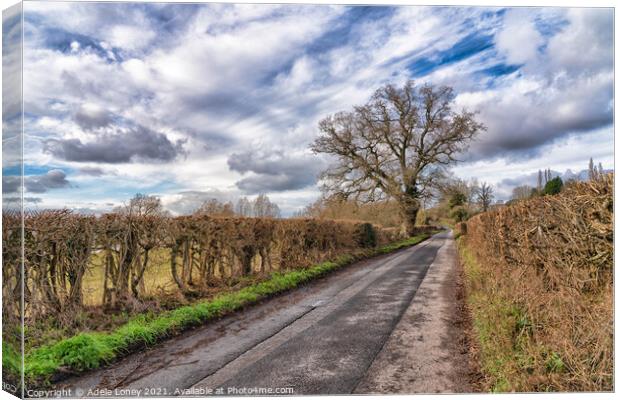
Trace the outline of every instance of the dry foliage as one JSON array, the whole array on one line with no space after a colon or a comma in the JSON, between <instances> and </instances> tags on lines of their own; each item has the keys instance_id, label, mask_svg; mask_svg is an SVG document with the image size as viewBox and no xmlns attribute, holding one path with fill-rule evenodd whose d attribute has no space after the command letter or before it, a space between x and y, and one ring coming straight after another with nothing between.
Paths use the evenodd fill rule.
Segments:
<instances>
[{"instance_id":1,"label":"dry foliage","mask_svg":"<svg viewBox=\"0 0 620 400\"><path fill-rule=\"evenodd\" d=\"M155 252L168 254L170 280L176 284L178 293L186 298L206 295L212 285L231 284L248 275L310 266L344 253L393 241L398 238L398 232L384 231L368 223L301 218L290 219L228 217L213 217L206 215L175 217L158 214L121 212L103 215L99 217L75 214L66 209L27 214L24 221L25 291L26 317L30 319L53 315L65 326L70 325L75 316L84 306L83 276L95 265L95 258L103 265L102 296L100 304L107 310L138 310L153 293L146 293L144 287L145 272L154 267L152 257ZM21 232L19 215L3 214L4 298L5 318L19 317L12 292L21 289L19 257Z\"/></svg>"},{"instance_id":2,"label":"dry foliage","mask_svg":"<svg viewBox=\"0 0 620 400\"><path fill-rule=\"evenodd\" d=\"M502 298L519 316L511 340L513 348L520 346L529 359L521 367L520 376L510 389L520 391L564 390L573 391L613 390L613 173L592 181L571 185L558 195L539 197L478 215L470 219L461 229L467 246L475 255L487 283L473 289L486 293L489 297Z\"/></svg>"},{"instance_id":3,"label":"dry foliage","mask_svg":"<svg viewBox=\"0 0 620 400\"><path fill-rule=\"evenodd\" d=\"M12 212L3 212L2 219L2 257L3 261L2 272L2 295L3 325L3 334L6 334L9 326L16 327L20 325L21 282L22 281L21 268L21 214Z\"/></svg>"}]
</instances>

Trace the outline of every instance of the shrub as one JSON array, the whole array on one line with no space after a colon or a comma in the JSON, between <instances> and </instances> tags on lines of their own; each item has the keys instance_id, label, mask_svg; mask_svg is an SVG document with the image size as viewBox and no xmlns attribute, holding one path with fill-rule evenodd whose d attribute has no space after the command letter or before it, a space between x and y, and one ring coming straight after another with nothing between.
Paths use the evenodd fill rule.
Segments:
<instances>
[{"instance_id":1,"label":"shrub","mask_svg":"<svg viewBox=\"0 0 620 400\"><path fill-rule=\"evenodd\" d=\"M458 192L456 192L450 197L449 202L449 206L451 209L455 207L462 206L467 202L467 198L465 194Z\"/></svg>"},{"instance_id":2,"label":"shrub","mask_svg":"<svg viewBox=\"0 0 620 400\"><path fill-rule=\"evenodd\" d=\"M468 218L469 214L466 208L462 206L460 206L453 209L450 215L456 222L460 222L464 221Z\"/></svg>"},{"instance_id":3,"label":"shrub","mask_svg":"<svg viewBox=\"0 0 620 400\"><path fill-rule=\"evenodd\" d=\"M467 226L466 222L459 222L461 223L457 223L454 228L455 235L455 239L467 234Z\"/></svg>"},{"instance_id":4,"label":"shrub","mask_svg":"<svg viewBox=\"0 0 620 400\"><path fill-rule=\"evenodd\" d=\"M358 245L363 248L369 248L377 246L377 235L375 227L369 223L363 223L358 225L355 234L356 240Z\"/></svg>"},{"instance_id":5,"label":"shrub","mask_svg":"<svg viewBox=\"0 0 620 400\"><path fill-rule=\"evenodd\" d=\"M561 178L559 177L555 177L546 183L544 188L543 190L543 194L548 195L553 195L557 194L561 191L563 186L563 182Z\"/></svg>"},{"instance_id":6,"label":"shrub","mask_svg":"<svg viewBox=\"0 0 620 400\"><path fill-rule=\"evenodd\" d=\"M504 391L596 391L613 390L613 173L599 180L579 183L567 188L557 195L536 197L478 215L468 220L462 247L471 253L469 270L477 270L475 274L466 275L470 301L478 306L472 310L476 332L483 348L505 350L482 352L482 363L489 387ZM502 321L506 323L506 329L499 329Z\"/></svg>"},{"instance_id":7,"label":"shrub","mask_svg":"<svg viewBox=\"0 0 620 400\"><path fill-rule=\"evenodd\" d=\"M25 289L28 295L29 317L33 319L52 314L61 316L70 322L83 307L83 278L96 264L103 270L101 279L89 281L99 287L86 289L103 294L97 298L109 310L126 309L130 311L151 294L144 291L144 275L153 269L155 257L159 255L160 274L168 275L168 283L177 287L180 294L188 298L200 297L213 283L249 275L309 266L343 252L385 244L396 239L394 233L376 228L366 222L323 220L308 218L286 219L229 217L211 217L207 215L172 217L160 215L137 215L125 213L112 213L98 217L75 214L68 210L38 212L27 215L25 221L24 253L30 271ZM20 230L12 227L21 221L8 214L3 214L5 224L3 234L5 318L18 319L18 315L8 314L11 299L10 290L18 284L19 270Z\"/></svg>"}]
</instances>

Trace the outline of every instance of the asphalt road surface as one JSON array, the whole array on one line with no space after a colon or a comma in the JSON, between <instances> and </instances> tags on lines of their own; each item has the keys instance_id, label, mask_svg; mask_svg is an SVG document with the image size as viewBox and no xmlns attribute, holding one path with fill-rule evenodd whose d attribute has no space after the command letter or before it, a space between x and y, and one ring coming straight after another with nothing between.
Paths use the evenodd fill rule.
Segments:
<instances>
[{"instance_id":1,"label":"asphalt road surface","mask_svg":"<svg viewBox=\"0 0 620 400\"><path fill-rule=\"evenodd\" d=\"M366 374L409 306L441 247L454 244L449 232L443 232L414 247L352 265L306 286L188 332L145 351L129 356L108 367L57 384L56 388L70 388L76 396L157 396L221 394L352 394L363 380L368 381Z\"/></svg>"}]
</instances>

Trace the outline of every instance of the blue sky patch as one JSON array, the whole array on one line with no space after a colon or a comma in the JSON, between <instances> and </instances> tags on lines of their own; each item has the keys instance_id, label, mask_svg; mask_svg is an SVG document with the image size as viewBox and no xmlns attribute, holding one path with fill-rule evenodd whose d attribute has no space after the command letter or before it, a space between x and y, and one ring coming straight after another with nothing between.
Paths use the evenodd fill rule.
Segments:
<instances>
[{"instance_id":1,"label":"blue sky patch","mask_svg":"<svg viewBox=\"0 0 620 400\"><path fill-rule=\"evenodd\" d=\"M74 171L71 168L61 167L33 165L26 164L24 167L24 176L38 175L42 175L46 173L51 170L58 169L62 170L65 174L69 174ZM2 169L2 174L8 176L16 176L21 175L21 168L18 164L17 166L6 167Z\"/></svg>"},{"instance_id":2,"label":"blue sky patch","mask_svg":"<svg viewBox=\"0 0 620 400\"><path fill-rule=\"evenodd\" d=\"M479 70L478 72L492 77L496 77L510 74L520 69L520 65L509 65L501 63L484 69Z\"/></svg>"},{"instance_id":3,"label":"blue sky patch","mask_svg":"<svg viewBox=\"0 0 620 400\"><path fill-rule=\"evenodd\" d=\"M493 47L493 36L477 33L472 33L459 41L449 49L439 52L431 57L427 57L416 60L409 64L408 68L413 77L419 77L427 75L440 67L448 65L462 61L477 54L485 51Z\"/></svg>"}]
</instances>

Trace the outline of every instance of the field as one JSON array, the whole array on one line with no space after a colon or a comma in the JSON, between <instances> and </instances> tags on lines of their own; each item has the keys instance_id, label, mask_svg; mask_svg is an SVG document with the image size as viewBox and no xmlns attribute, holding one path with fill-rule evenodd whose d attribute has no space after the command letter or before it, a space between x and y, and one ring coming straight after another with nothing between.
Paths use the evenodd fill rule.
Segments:
<instances>
[{"instance_id":1,"label":"field","mask_svg":"<svg viewBox=\"0 0 620 400\"><path fill-rule=\"evenodd\" d=\"M144 274L143 281L142 293L148 296L155 296L159 294L173 294L177 288L175 283L170 273L170 253L165 249L156 249L150 257L151 261ZM101 253L97 253L92 256L91 263L84 275L83 286L83 304L86 306L102 306L104 288L103 283L105 275L105 262Z\"/></svg>"}]
</instances>

